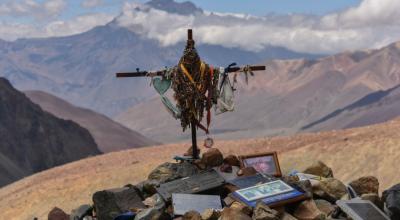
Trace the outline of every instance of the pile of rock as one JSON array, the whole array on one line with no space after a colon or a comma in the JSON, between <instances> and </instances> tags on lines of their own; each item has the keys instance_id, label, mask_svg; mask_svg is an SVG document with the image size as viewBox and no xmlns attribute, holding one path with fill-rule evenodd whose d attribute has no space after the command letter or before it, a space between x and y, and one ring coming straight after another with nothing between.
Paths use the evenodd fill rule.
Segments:
<instances>
[{"instance_id":1,"label":"pile of rock","mask_svg":"<svg viewBox=\"0 0 400 220\"><path fill-rule=\"evenodd\" d=\"M206 209L202 214L191 210L179 217L174 216L173 204L169 201L164 201L163 197L157 192L157 188L162 184L175 180L191 176L208 169L217 168L222 172L231 173L237 171L237 175L244 176L254 175L256 171L251 168L239 169L240 163L237 157L230 155L224 158L221 152L217 149L210 149L198 160L189 162L185 161L178 163L165 163L159 166L149 174L148 179L135 185L127 185L121 188L105 190L97 192L93 195L93 206L85 205L73 210L71 215L68 215L61 210L56 208L49 213L49 220L58 219L82 219L89 220L93 219L104 220L153 220L160 219L209 220L296 220L349 219L334 202L338 200L347 200L351 198L348 188L352 188L352 192L364 200L369 200L382 210L386 211L393 219L400 219L398 215L400 211L396 205L400 188L400 184L383 193L383 199L379 195L379 183L377 178L370 176L358 178L346 185L334 177L332 170L323 163L319 161L306 169L302 173L310 174L320 177L319 179L311 179L301 180L295 175L284 176L280 178L287 183L303 190L306 194L308 199L278 207L272 208L259 201L254 208L221 194L225 207L221 210Z\"/></svg>"}]
</instances>

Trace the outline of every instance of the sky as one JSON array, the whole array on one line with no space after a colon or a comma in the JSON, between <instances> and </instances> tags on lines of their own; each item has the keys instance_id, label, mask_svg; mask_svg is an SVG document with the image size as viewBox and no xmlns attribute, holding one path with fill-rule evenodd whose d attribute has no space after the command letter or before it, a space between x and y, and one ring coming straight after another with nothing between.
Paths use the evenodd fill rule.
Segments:
<instances>
[{"instance_id":1,"label":"sky","mask_svg":"<svg viewBox=\"0 0 400 220\"><path fill-rule=\"evenodd\" d=\"M320 15L338 10L342 10L351 6L355 6L361 1L359 0L297 0L193 0L191 1L202 8L202 9L210 11L227 12L252 14L261 16L270 13L286 14L291 13L297 13L316 14ZM186 0L181 0L178 2L182 2Z\"/></svg>"},{"instance_id":2,"label":"sky","mask_svg":"<svg viewBox=\"0 0 400 220\"><path fill-rule=\"evenodd\" d=\"M195 28L199 43L218 44L229 47L239 47L251 50L261 50L268 46L282 46L298 52L321 53L333 53L345 50L351 50L371 48L378 48L387 44L400 40L400 0L394 0L250 0L192 0L193 3L204 10L205 14L184 16L144 7L144 0L14 0L0 0L0 39L11 41L22 38L64 36L82 33L96 26L107 24L118 16L117 21L120 25L128 28L148 38L158 40L160 44L166 46L180 42L185 39L185 28Z\"/></svg>"}]
</instances>

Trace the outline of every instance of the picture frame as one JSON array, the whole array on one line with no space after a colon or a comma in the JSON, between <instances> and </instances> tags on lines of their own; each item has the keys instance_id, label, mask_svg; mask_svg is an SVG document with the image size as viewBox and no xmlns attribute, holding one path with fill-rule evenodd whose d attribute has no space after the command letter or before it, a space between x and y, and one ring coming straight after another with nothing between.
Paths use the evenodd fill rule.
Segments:
<instances>
[{"instance_id":1,"label":"picture frame","mask_svg":"<svg viewBox=\"0 0 400 220\"><path fill-rule=\"evenodd\" d=\"M236 193L247 201L253 201L261 199L268 197L271 197L290 192L294 191L295 189L287 184L281 180L275 180L277 181L273 181L258 185L242 189L236 191Z\"/></svg>"},{"instance_id":2,"label":"picture frame","mask_svg":"<svg viewBox=\"0 0 400 220\"><path fill-rule=\"evenodd\" d=\"M278 159L277 152L266 152L268 153L263 153L239 156L239 159L241 164L241 168L249 167L253 167L257 171L262 174L267 175L271 175L277 177L281 177L282 175Z\"/></svg>"},{"instance_id":3,"label":"picture frame","mask_svg":"<svg viewBox=\"0 0 400 220\"><path fill-rule=\"evenodd\" d=\"M271 208L280 207L285 206L283 205L294 203L305 200L309 198L304 191L298 188L292 186L288 184L281 180L273 180L259 185L253 186L246 188L237 190L230 195L236 200L242 202L247 205L251 207L256 207L258 201L262 201Z\"/></svg>"}]
</instances>

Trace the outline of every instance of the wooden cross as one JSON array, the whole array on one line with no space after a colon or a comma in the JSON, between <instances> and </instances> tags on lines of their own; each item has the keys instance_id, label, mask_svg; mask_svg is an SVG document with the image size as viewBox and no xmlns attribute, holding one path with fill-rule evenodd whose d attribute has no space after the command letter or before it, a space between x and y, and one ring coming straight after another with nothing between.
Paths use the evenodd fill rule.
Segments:
<instances>
[{"instance_id":1,"label":"wooden cross","mask_svg":"<svg viewBox=\"0 0 400 220\"><path fill-rule=\"evenodd\" d=\"M147 77L164 76L167 74L167 70L163 70L151 72L147 71L139 71L139 69L136 69L136 72L130 72L116 73L116 77ZM228 66L230 67L225 68L224 72L225 74L222 79L222 81L224 81L227 73L248 72L266 70L265 66L251 66L235 67L235 63L232 64ZM199 122L193 119L190 123L192 137L192 141L193 159L198 159L199 157L198 152L196 132L196 127L200 126L199 125ZM194 50L194 44L192 31L190 28L188 31L188 39L186 48L190 47L192 46ZM182 67L178 65L175 67L177 68ZM192 81L193 83L193 79L191 79ZM197 51L196 54L194 55L197 55ZM183 57L184 58L185 54ZM180 59L183 60L185 59ZM206 82L209 83L211 82ZM189 102L191 101L190 99Z\"/></svg>"}]
</instances>

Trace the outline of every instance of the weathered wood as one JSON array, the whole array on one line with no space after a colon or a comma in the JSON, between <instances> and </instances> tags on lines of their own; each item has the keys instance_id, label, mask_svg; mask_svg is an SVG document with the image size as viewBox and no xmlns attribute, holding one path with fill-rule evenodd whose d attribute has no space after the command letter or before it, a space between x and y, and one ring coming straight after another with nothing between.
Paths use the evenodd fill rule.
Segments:
<instances>
[{"instance_id":1,"label":"weathered wood","mask_svg":"<svg viewBox=\"0 0 400 220\"><path fill-rule=\"evenodd\" d=\"M197 122L193 121L191 123L191 127L192 143L192 153L193 159L197 159L199 158L197 142L196 131L196 123Z\"/></svg>"},{"instance_id":2,"label":"weathered wood","mask_svg":"<svg viewBox=\"0 0 400 220\"><path fill-rule=\"evenodd\" d=\"M167 72L164 70L162 71L156 71L152 72L144 71L130 72L126 72L116 73L116 77L120 78L123 77L148 77L161 76L165 74ZM231 67L227 69L227 73L244 72L246 68L246 66L242 66L244 67ZM248 66L248 68L252 71L261 71L266 69L266 67L264 66Z\"/></svg>"}]
</instances>

